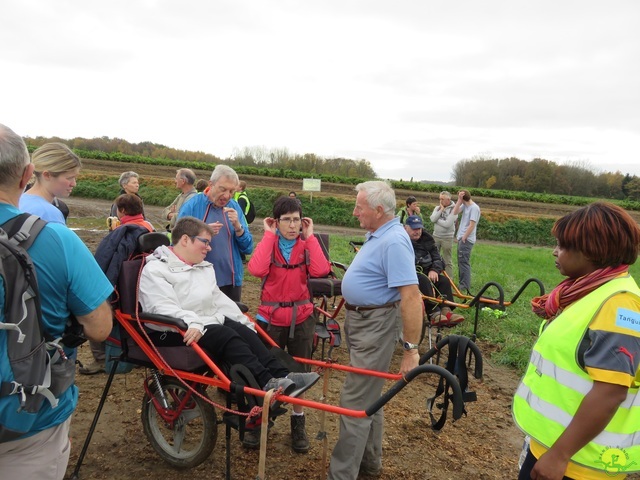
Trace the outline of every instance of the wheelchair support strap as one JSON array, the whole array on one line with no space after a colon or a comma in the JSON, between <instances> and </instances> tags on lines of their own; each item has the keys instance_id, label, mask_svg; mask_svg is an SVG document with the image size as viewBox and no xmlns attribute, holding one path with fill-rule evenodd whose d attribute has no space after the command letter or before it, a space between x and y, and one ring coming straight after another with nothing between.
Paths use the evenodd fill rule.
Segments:
<instances>
[{"instance_id":1,"label":"wheelchair support strap","mask_svg":"<svg viewBox=\"0 0 640 480\"><path fill-rule=\"evenodd\" d=\"M273 389L267 392L263 401L262 420L260 436L260 443L259 466L258 475L255 480L265 480L266 478L265 474L266 468L266 453L269 418L269 414L271 399L275 392Z\"/></svg>"}]
</instances>

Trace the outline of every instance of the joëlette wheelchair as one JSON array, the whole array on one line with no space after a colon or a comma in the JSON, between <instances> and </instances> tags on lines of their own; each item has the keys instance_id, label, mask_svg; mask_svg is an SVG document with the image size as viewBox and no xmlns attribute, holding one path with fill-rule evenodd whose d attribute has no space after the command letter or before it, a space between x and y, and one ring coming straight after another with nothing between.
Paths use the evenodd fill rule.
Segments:
<instances>
[{"instance_id":1,"label":"jo\u00eblette wheelchair","mask_svg":"<svg viewBox=\"0 0 640 480\"><path fill-rule=\"evenodd\" d=\"M248 370L242 365L217 365L195 342L189 346L159 347L150 342L148 327L153 325L184 333L187 327L182 320L140 311L137 299L139 277L144 265L144 257L138 257L123 263L117 286L119 298L114 307L114 317L121 332L122 354L112 359L111 368L99 403L71 479L78 479L80 469L120 361L147 367L149 373L143 384L144 391L141 416L144 431L151 445L161 458L175 468L192 468L208 458L216 445L218 424L225 424L226 454L226 478L231 479L231 430L238 430L241 440L249 417L262 419L261 446L258 478L264 478L266 456L267 426L283 410L271 402L296 404L322 411L322 426L317 438L322 439L324 448L323 468L326 464L327 436L323 426L326 412L361 418L373 415L420 374L434 374L439 382L435 395L426 402L434 430L443 427L450 404L452 420L457 420L464 414L464 401L475 401L475 394L468 389L465 357L473 357L475 366L473 373L475 378L482 379L482 358L478 347L466 337L451 336L444 338L420 357L419 366L405 375L361 369L328 361L293 357L295 363L308 364L323 374L325 399L331 371L336 370L383 378L394 382L378 400L363 410L353 410L317 401L289 397L273 390L268 392L261 390ZM150 252L160 244L167 244L163 234L149 233L139 237L140 251ZM447 368L427 363L434 354L448 348L450 354ZM226 405L215 404L206 393L212 386L226 393ZM256 324L257 333L268 343L275 345L265 332Z\"/></svg>"}]
</instances>

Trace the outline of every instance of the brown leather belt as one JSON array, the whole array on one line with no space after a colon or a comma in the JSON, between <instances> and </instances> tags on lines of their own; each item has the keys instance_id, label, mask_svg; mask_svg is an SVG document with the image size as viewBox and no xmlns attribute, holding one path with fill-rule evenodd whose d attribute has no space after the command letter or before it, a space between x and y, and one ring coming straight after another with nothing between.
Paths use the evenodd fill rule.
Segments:
<instances>
[{"instance_id":1,"label":"brown leather belt","mask_svg":"<svg viewBox=\"0 0 640 480\"><path fill-rule=\"evenodd\" d=\"M397 302L399 301L393 302L382 305L370 306L357 306L346 303L345 302L345 306L346 310L353 311L361 312L362 311L368 311L395 306L400 302Z\"/></svg>"}]
</instances>

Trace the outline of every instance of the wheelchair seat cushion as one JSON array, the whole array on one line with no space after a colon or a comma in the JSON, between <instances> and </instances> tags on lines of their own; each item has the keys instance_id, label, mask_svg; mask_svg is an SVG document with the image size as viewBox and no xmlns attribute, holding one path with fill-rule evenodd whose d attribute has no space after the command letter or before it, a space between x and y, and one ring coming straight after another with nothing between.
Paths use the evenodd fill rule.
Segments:
<instances>
[{"instance_id":1,"label":"wheelchair seat cushion","mask_svg":"<svg viewBox=\"0 0 640 480\"><path fill-rule=\"evenodd\" d=\"M180 370L191 371L197 370L207 366L199 356L195 350L185 345L186 346L158 346L156 347L160 355L172 368ZM133 339L127 338L128 359L151 364L151 361L139 345L137 345Z\"/></svg>"},{"instance_id":2,"label":"wheelchair seat cushion","mask_svg":"<svg viewBox=\"0 0 640 480\"><path fill-rule=\"evenodd\" d=\"M310 278L309 283L311 290L312 295L316 297L328 296L327 297L341 296L341 280L329 277L324 278Z\"/></svg>"}]
</instances>

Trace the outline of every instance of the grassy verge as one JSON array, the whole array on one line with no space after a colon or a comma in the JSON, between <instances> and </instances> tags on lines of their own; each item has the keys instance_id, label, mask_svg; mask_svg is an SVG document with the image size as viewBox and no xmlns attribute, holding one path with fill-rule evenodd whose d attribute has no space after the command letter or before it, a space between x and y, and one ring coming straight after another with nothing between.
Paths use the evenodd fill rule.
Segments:
<instances>
[{"instance_id":1,"label":"grassy verge","mask_svg":"<svg viewBox=\"0 0 640 480\"><path fill-rule=\"evenodd\" d=\"M523 284L530 278L534 277L541 280L548 294L563 278L555 267L551 248L494 244L484 244L480 241L474 248L471 259L472 269L472 292L477 293L487 282L495 282L503 287L505 302L510 302ZM540 293L536 284L530 284L515 302L506 308L506 314L498 317L495 312L480 310L478 320L478 342L486 342L494 346L491 355L494 362L516 368L522 372L527 362L541 322L540 318L531 313L530 300ZM349 244L349 240L363 238L332 235L330 239L332 260L349 264L355 255ZM462 310L456 312L462 314L468 319L451 332L470 336L473 332L475 309ZM640 265L636 263L631 268L631 272L635 279L640 279ZM497 290L493 287L486 292L486 296L497 297Z\"/></svg>"}]
</instances>

